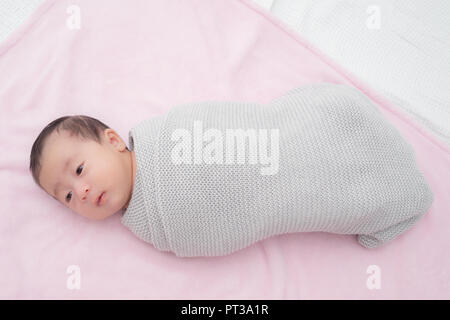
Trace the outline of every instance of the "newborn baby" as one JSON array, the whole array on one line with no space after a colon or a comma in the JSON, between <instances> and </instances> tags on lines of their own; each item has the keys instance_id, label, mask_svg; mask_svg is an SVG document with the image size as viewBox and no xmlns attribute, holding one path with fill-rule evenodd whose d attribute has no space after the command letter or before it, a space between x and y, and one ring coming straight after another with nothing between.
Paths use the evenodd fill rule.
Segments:
<instances>
[{"instance_id":1,"label":"newborn baby","mask_svg":"<svg viewBox=\"0 0 450 320\"><path fill-rule=\"evenodd\" d=\"M378 247L392 240L416 224L428 212L434 196L416 164L413 150L392 125L385 121L378 109L367 97L354 88L345 85L321 83L295 88L267 104L236 102L203 102L176 106L167 113L141 122L129 131L129 149L117 133L98 120L84 116L60 118L49 124L41 133L32 147L30 169L37 184L56 199L77 213L91 219L104 219L119 211L124 212L120 221L139 238L154 245L159 250L172 252L181 257L226 255L275 235L298 232L325 232L356 235L358 243L367 248Z\"/></svg>"}]
</instances>

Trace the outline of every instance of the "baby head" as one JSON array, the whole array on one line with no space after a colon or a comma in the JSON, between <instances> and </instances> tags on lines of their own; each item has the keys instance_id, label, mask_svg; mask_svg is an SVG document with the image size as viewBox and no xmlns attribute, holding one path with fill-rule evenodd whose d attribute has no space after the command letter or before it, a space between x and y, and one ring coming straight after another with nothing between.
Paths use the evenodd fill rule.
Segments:
<instances>
[{"instance_id":1,"label":"baby head","mask_svg":"<svg viewBox=\"0 0 450 320\"><path fill-rule=\"evenodd\" d=\"M44 191L76 213L90 219L97 220L104 219L121 210L125 210L131 198L136 170L136 164L134 152L129 150L125 143L117 133L99 120L82 115L60 117L47 125L41 132L33 144L30 156L30 170L34 180Z\"/></svg>"}]
</instances>

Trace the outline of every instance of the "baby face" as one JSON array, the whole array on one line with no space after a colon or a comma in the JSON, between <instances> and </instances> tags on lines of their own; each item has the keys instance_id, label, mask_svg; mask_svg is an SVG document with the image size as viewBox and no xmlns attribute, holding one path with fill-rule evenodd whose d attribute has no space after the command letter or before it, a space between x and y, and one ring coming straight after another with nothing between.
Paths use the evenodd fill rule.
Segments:
<instances>
[{"instance_id":1,"label":"baby face","mask_svg":"<svg viewBox=\"0 0 450 320\"><path fill-rule=\"evenodd\" d=\"M40 182L44 190L60 202L75 212L89 219L98 220L104 219L123 209L128 205L133 189L136 165L134 153L127 150L125 143L113 129L106 129L101 137L103 142L99 144L92 140L84 140L80 137L72 136L66 130L54 131L47 139L42 154L41 163ZM98 200L101 195L100 203Z\"/></svg>"}]
</instances>

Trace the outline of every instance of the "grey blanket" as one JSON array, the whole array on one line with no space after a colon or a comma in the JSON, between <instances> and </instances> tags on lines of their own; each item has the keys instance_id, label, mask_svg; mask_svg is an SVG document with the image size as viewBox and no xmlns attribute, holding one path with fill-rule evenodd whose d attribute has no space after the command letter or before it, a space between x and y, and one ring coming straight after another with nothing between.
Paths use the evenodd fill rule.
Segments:
<instances>
[{"instance_id":1,"label":"grey blanket","mask_svg":"<svg viewBox=\"0 0 450 320\"><path fill-rule=\"evenodd\" d=\"M413 149L392 125L386 121L371 100L354 88L344 85L321 83L295 88L267 104L214 101L177 105L166 114L143 121L129 131L129 147L135 150L137 166L136 178L130 203L122 218L122 223L141 239L152 244L159 250L174 252L178 257L217 256L229 254L275 235L298 232L326 232L355 235L358 243L367 248L374 248L389 242L416 224L428 212L434 195L417 166Z\"/></svg>"}]
</instances>

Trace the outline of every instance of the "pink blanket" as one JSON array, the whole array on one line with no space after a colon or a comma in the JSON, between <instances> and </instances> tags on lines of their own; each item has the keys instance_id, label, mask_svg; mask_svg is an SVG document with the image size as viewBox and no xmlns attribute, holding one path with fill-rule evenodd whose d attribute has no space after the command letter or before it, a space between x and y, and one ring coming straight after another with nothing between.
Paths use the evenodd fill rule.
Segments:
<instances>
[{"instance_id":1,"label":"pink blanket","mask_svg":"<svg viewBox=\"0 0 450 320\"><path fill-rule=\"evenodd\" d=\"M0 223L0 298L7 299L104 299L385 299L450 299L450 197L450 151L377 93L337 66L301 38L247 0L181 1L155 0L116 1L106 0L75 0L70 2L49 0L42 4L29 20L0 46L0 67L1 147L0 169L2 216ZM30 147L39 132L50 121L65 114L86 114L98 118L116 130L127 141L128 130L143 119L165 112L177 104L206 100L243 100L264 103L299 85L323 81L353 85L369 96L415 149L417 160L433 190L435 198L431 211L413 228L386 246L371 251L358 245L355 236L318 233L287 234L267 239L229 256L213 258L178 258L169 253L162 253L137 238L120 224L118 214L104 221L93 222L76 215L47 195L34 184L28 171Z\"/></svg>"}]
</instances>

